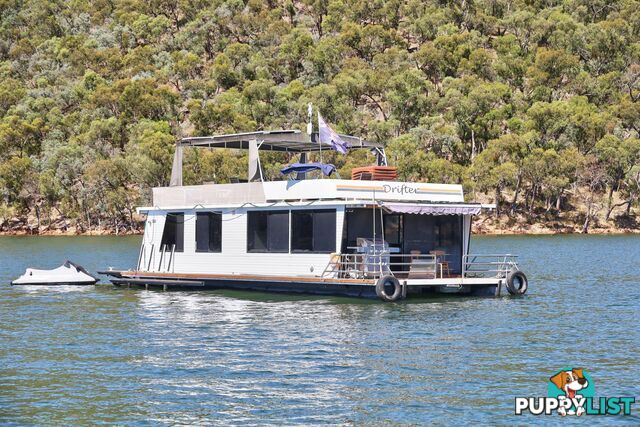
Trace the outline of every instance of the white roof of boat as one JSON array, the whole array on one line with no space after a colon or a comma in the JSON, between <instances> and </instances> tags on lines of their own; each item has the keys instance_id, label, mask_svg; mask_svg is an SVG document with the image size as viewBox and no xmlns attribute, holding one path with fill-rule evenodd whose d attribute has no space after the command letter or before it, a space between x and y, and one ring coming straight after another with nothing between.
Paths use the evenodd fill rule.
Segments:
<instances>
[{"instance_id":1,"label":"white roof of boat","mask_svg":"<svg viewBox=\"0 0 640 427\"><path fill-rule=\"evenodd\" d=\"M493 205L485 205L465 203L462 186L454 184L415 183L391 181L362 181L331 179L313 179L315 180L257 182L229 184L209 184L190 186L161 187L153 189L153 207L138 208L141 213L155 210L202 209L245 207L250 206L256 207L322 205L358 205L375 203L381 205L387 202L417 204L426 206L433 205L447 205L453 207L478 207L491 208Z\"/></svg>"}]
</instances>

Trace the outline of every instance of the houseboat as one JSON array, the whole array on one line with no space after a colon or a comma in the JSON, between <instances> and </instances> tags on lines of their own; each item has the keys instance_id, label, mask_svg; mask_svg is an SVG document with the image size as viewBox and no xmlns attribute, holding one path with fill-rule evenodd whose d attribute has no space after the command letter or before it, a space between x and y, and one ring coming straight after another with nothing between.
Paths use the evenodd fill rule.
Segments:
<instances>
[{"instance_id":1,"label":"houseboat","mask_svg":"<svg viewBox=\"0 0 640 427\"><path fill-rule=\"evenodd\" d=\"M318 134L293 130L279 130L181 139L176 143L170 186L153 189L153 205L137 209L147 217L136 267L125 271L112 269L104 271L115 285L191 289L218 288L379 298L386 302L435 293L477 295L524 294L528 286L527 277L519 270L516 255L469 254L472 218L484 209L492 209L496 206L465 202L462 185L396 181L395 169L388 166L383 145L340 134L350 150L369 150L376 155L376 165L355 170L349 180L310 176L316 173L333 174L332 166L308 162L309 154L328 149L318 142ZM248 150L248 177L228 184L182 185L182 155L184 147ZM259 155L265 151L290 153L299 162L282 171L293 173L278 180L265 181Z\"/></svg>"}]
</instances>

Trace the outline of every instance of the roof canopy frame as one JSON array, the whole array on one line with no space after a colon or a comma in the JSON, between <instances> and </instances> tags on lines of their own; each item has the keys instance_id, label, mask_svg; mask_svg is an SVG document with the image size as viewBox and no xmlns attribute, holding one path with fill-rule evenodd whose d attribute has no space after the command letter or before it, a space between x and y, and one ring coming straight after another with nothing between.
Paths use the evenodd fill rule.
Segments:
<instances>
[{"instance_id":1,"label":"roof canopy frame","mask_svg":"<svg viewBox=\"0 0 640 427\"><path fill-rule=\"evenodd\" d=\"M318 133L309 134L296 130L277 130L273 131L260 131L220 135L183 138L176 143L171 175L170 186L182 186L183 147L195 147L254 150L257 141L257 151L265 151L291 153L298 153L306 162L306 153L321 152L322 148L319 142ZM382 144L365 140L355 136L340 134L339 136L347 143L350 149L368 149L376 156L377 164L382 167L387 165L386 153ZM249 166L250 172L260 169L258 158L258 165L251 165L256 161L252 156ZM304 178L304 174L299 176Z\"/></svg>"},{"instance_id":2,"label":"roof canopy frame","mask_svg":"<svg viewBox=\"0 0 640 427\"><path fill-rule=\"evenodd\" d=\"M321 147L318 141L318 133L314 133L309 135L298 130L277 130L275 131L260 131L230 134L195 137L189 137L181 139L178 143L182 147L189 146L196 147L201 146L213 148L242 149L249 149L249 141L256 140L262 141L260 149L264 151L273 151L299 153L321 151ZM350 149L354 149L385 150L382 144L369 141L350 135L340 134L339 136L346 141Z\"/></svg>"}]
</instances>

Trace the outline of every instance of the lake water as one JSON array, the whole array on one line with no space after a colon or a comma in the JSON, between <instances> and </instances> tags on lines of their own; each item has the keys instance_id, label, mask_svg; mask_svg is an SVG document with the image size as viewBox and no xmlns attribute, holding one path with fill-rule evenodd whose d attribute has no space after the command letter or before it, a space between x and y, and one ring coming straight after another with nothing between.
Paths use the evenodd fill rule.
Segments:
<instances>
[{"instance_id":1,"label":"lake water","mask_svg":"<svg viewBox=\"0 0 640 427\"><path fill-rule=\"evenodd\" d=\"M68 258L93 271L109 266L128 268L137 260L139 237L0 237L0 423L26 425L112 424L143 425L228 424L349 424L558 423L558 416L513 416L515 396L546 396L548 378L562 367L584 367L594 380L597 396L640 396L640 302L640 236L551 236L547 237L480 237L473 240L472 253L519 253L521 265L531 281L526 297L478 298L447 297L394 304L345 298L285 296L227 291L170 292L121 289L106 285L86 287L11 287L8 283L27 267L54 268ZM630 417L590 417L589 424L619 421L639 425L638 403ZM583 418L564 420L583 424Z\"/></svg>"}]
</instances>

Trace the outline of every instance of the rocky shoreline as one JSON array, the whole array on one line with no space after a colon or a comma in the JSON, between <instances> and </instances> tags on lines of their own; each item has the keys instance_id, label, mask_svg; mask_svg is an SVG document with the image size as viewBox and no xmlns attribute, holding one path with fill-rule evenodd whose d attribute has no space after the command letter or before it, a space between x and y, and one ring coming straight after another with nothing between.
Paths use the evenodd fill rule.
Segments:
<instances>
[{"instance_id":1,"label":"rocky shoreline","mask_svg":"<svg viewBox=\"0 0 640 427\"><path fill-rule=\"evenodd\" d=\"M520 219L516 220L508 217L497 219L493 216L481 215L473 221L472 231L473 235L546 235L569 234L581 234L581 228L580 224L559 221L537 222L529 223ZM87 229L72 226L56 228L42 227L41 228L24 226L6 229L0 229L0 236L130 236L143 234L143 223L141 222L132 227L123 227L116 229L112 227L102 227ZM640 234L640 227L634 220L624 224L617 225L615 221L594 224L589 229L588 234L606 235L619 234Z\"/></svg>"},{"instance_id":2,"label":"rocky shoreline","mask_svg":"<svg viewBox=\"0 0 640 427\"><path fill-rule=\"evenodd\" d=\"M142 235L144 230L134 230L120 231L112 229L97 229L81 231L71 228L67 230L46 230L28 229L6 230L0 230L0 236L119 236Z\"/></svg>"},{"instance_id":3,"label":"rocky shoreline","mask_svg":"<svg viewBox=\"0 0 640 427\"><path fill-rule=\"evenodd\" d=\"M493 216L487 215L481 215L472 223L472 231L474 235L545 235L568 234L582 234L582 224L576 221L555 219L546 221L528 221L523 217L519 217L515 218L504 216L498 219ZM598 219L591 224L586 234L598 235L619 234L640 234L640 226L636 221L635 217L630 217L622 218L618 217L609 221Z\"/></svg>"}]
</instances>

